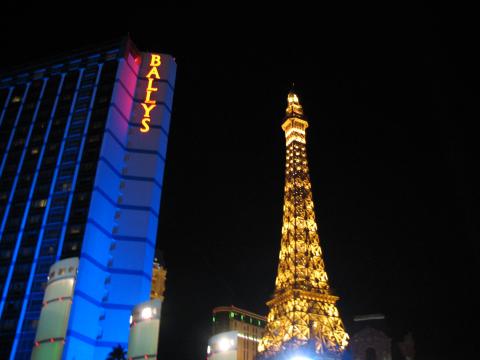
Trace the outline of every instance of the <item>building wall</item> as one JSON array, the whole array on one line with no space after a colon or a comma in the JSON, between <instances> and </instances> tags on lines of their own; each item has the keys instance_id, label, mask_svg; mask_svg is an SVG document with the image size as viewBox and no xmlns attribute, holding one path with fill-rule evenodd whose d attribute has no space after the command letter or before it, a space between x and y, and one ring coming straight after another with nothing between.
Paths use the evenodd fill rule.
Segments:
<instances>
[{"instance_id":1,"label":"building wall","mask_svg":"<svg viewBox=\"0 0 480 360\"><path fill-rule=\"evenodd\" d=\"M386 334L379 330L370 327L366 327L353 335L350 342L350 347L352 354L353 360L369 360L373 359L378 360L392 360L391 347L391 339Z\"/></svg>"},{"instance_id":2,"label":"building wall","mask_svg":"<svg viewBox=\"0 0 480 360\"><path fill-rule=\"evenodd\" d=\"M162 65L158 67L160 78L151 83L157 90L151 94L157 105L151 113L150 131L141 133L141 103L145 101L145 88L150 54L140 54L129 40L73 55L0 78L0 136L7 141L0 141L0 293L0 358L29 359L38 320L49 267L60 258L76 256L80 258L78 277L67 335L64 359L102 358L118 343L126 346L128 338L128 317L134 305L149 298L153 261L176 66L171 56L162 55Z\"/></svg>"},{"instance_id":3,"label":"building wall","mask_svg":"<svg viewBox=\"0 0 480 360\"><path fill-rule=\"evenodd\" d=\"M95 156L100 149L102 130L105 118L98 117L92 120L92 114L100 112L105 106L97 96L97 88L107 92L114 86L106 68L112 68L115 74L117 49L110 47L100 54L91 53L79 58L69 58L46 67L38 67L11 77L1 78L0 87L8 88L12 95L3 112L0 128L2 138L9 139L1 155L2 162L0 174L1 204L0 246L2 254L0 264L2 298L0 302L0 312L2 327L0 331L0 352L3 358L28 359L32 348L36 325L38 320L49 267L65 253L71 256L79 253L84 232L84 225L81 214L87 212L90 198L89 186L93 183L96 166ZM99 139L91 141L96 135Z\"/></svg>"},{"instance_id":4,"label":"building wall","mask_svg":"<svg viewBox=\"0 0 480 360\"><path fill-rule=\"evenodd\" d=\"M78 258L70 258L56 262L50 269L48 280L39 321L35 337L35 343L32 354L32 360L60 360L62 356L65 340L75 284L78 270Z\"/></svg>"},{"instance_id":5,"label":"building wall","mask_svg":"<svg viewBox=\"0 0 480 360\"><path fill-rule=\"evenodd\" d=\"M94 187L100 189L92 195L89 217L91 221L87 225L80 261L80 269L68 334L70 339L65 348L64 359L103 358L117 343L127 348L129 328L129 317L132 309L136 304L149 299L163 176L176 65L169 55L161 55L162 63L158 68L161 80L155 80L153 84L159 90L151 96L158 102L151 114L150 132L140 132L142 102L145 91L145 76L150 69L151 54L144 53L136 57L128 55L126 59L121 59L104 138ZM117 200L113 204L106 197Z\"/></svg>"},{"instance_id":6,"label":"building wall","mask_svg":"<svg viewBox=\"0 0 480 360\"><path fill-rule=\"evenodd\" d=\"M214 309L213 319L213 332L214 336L209 340L209 344L212 351L208 359L213 360L220 358L222 359L229 356L234 356L236 360L255 360L257 353L258 343L263 335L266 319L262 316L232 306L230 307L222 307ZM235 341L235 348L225 352L215 352L215 342L226 336L233 336L234 333Z\"/></svg>"},{"instance_id":7,"label":"building wall","mask_svg":"<svg viewBox=\"0 0 480 360\"><path fill-rule=\"evenodd\" d=\"M133 360L142 359L157 359L157 354L159 335L161 316L161 308L162 303L160 299L155 299L137 305L132 312L130 320L130 331L128 345L128 359Z\"/></svg>"}]
</instances>

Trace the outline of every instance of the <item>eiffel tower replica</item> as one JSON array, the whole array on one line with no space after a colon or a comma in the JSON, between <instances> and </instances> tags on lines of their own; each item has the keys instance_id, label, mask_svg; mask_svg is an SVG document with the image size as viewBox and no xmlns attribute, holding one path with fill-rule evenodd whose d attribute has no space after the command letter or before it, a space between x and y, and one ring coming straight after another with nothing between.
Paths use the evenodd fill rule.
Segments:
<instances>
[{"instance_id":1,"label":"eiffel tower replica","mask_svg":"<svg viewBox=\"0 0 480 360\"><path fill-rule=\"evenodd\" d=\"M303 109L296 94L292 90L288 95L288 103L285 119L282 128L286 137L286 164L282 231L278 270L273 298L267 304L269 311L265 333L259 344L259 359L271 360L313 359L341 359L349 338L345 330L336 305L338 298L330 290L317 231L306 150L306 130L309 124L304 116Z\"/></svg>"}]
</instances>

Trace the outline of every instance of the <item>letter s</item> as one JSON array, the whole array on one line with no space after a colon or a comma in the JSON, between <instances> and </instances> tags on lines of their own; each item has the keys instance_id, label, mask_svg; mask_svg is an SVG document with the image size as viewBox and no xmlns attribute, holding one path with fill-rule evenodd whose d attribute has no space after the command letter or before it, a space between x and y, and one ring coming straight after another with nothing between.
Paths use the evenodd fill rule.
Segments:
<instances>
[{"instance_id":1,"label":"letter s","mask_svg":"<svg viewBox=\"0 0 480 360\"><path fill-rule=\"evenodd\" d=\"M151 119L149 118L143 118L141 123L143 127L140 128L140 131L143 133L145 133L149 131L150 130L149 123Z\"/></svg>"}]
</instances>

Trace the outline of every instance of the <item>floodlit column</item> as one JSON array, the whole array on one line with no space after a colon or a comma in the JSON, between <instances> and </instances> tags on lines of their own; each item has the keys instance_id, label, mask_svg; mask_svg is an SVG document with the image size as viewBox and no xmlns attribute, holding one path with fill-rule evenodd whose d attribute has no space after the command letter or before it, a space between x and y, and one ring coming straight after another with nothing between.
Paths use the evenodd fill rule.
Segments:
<instances>
[{"instance_id":1,"label":"floodlit column","mask_svg":"<svg viewBox=\"0 0 480 360\"><path fill-rule=\"evenodd\" d=\"M61 359L65 342L66 332L69 319L73 293L76 281L79 259L75 257L58 261L50 267L49 275L42 308L35 338L35 343L32 354L32 360L54 360Z\"/></svg>"},{"instance_id":2,"label":"floodlit column","mask_svg":"<svg viewBox=\"0 0 480 360\"><path fill-rule=\"evenodd\" d=\"M143 359L157 359L157 353L159 334L160 325L161 303L161 299L155 299L140 304L135 307L130 318L130 328L128 352L128 360Z\"/></svg>"}]
</instances>

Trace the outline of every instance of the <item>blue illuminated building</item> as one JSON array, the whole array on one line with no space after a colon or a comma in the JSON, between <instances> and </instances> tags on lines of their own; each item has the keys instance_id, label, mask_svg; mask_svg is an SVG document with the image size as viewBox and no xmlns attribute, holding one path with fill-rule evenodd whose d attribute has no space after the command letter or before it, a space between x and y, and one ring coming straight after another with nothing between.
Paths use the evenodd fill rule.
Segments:
<instances>
[{"instance_id":1,"label":"blue illuminated building","mask_svg":"<svg viewBox=\"0 0 480 360\"><path fill-rule=\"evenodd\" d=\"M62 359L104 359L114 346L120 344L126 349L129 335L129 317L134 306L149 299L168 135L176 69L175 60L168 55L139 52L129 38L107 45L1 75L0 82L0 359L30 359L49 269L52 264L62 258L79 257L78 273Z\"/></svg>"}]
</instances>

